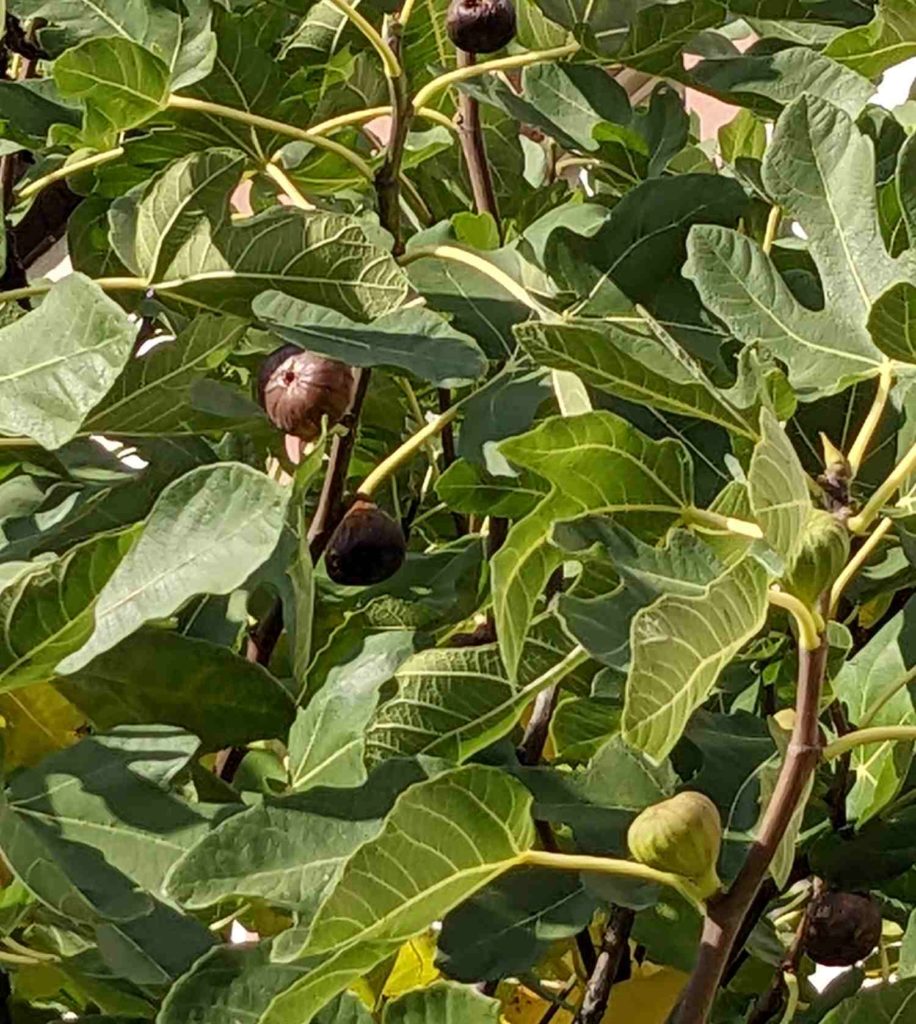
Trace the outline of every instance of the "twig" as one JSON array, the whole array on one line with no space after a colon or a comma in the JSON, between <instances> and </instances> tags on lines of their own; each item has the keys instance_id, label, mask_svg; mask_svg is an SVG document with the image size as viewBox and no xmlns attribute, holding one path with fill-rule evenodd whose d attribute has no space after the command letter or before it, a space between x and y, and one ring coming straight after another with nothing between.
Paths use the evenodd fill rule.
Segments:
<instances>
[{"instance_id":1,"label":"twig","mask_svg":"<svg viewBox=\"0 0 916 1024\"><path fill-rule=\"evenodd\" d=\"M503 239L502 227L483 135L478 100L463 92L459 96L457 125L476 208L478 213L486 213L493 217L501 243ZM477 63L474 55L459 49L457 53L458 68L471 68Z\"/></svg>"},{"instance_id":2,"label":"twig","mask_svg":"<svg viewBox=\"0 0 916 1024\"><path fill-rule=\"evenodd\" d=\"M600 1024L606 1011L612 987L617 977L624 953L628 951L629 936L635 917L635 911L617 906L611 908L608 924L605 929L596 965L588 980L584 999L574 1019L573 1024Z\"/></svg>"},{"instance_id":3,"label":"twig","mask_svg":"<svg viewBox=\"0 0 916 1024\"><path fill-rule=\"evenodd\" d=\"M748 1019L746 1024L766 1024L781 1011L785 1003L786 975L796 976L804 948L804 936L810 902L801 917L791 944L774 973L770 986L758 999Z\"/></svg>"},{"instance_id":4,"label":"twig","mask_svg":"<svg viewBox=\"0 0 916 1024\"><path fill-rule=\"evenodd\" d=\"M788 749L772 796L766 810L758 837L750 849L739 873L728 892L708 902L697 963L680 1001L670 1019L675 1024L705 1024L711 1009L738 932L783 838L820 756L819 704L828 650L824 638L814 651L799 647L796 720Z\"/></svg>"},{"instance_id":5,"label":"twig","mask_svg":"<svg viewBox=\"0 0 916 1024\"><path fill-rule=\"evenodd\" d=\"M390 133L384 161L374 179L381 225L394 236L393 253L396 257L403 255L405 247L401 232L401 171L405 144L415 110L411 102L406 74L397 74L388 78L391 107ZM388 38L386 44L396 61L400 61L402 24L395 18L390 21Z\"/></svg>"},{"instance_id":6,"label":"twig","mask_svg":"<svg viewBox=\"0 0 916 1024\"><path fill-rule=\"evenodd\" d=\"M551 719L557 701L558 687L556 684L539 693L536 699L521 741L516 751L519 762L526 766L536 766L540 761L547 741Z\"/></svg>"}]
</instances>

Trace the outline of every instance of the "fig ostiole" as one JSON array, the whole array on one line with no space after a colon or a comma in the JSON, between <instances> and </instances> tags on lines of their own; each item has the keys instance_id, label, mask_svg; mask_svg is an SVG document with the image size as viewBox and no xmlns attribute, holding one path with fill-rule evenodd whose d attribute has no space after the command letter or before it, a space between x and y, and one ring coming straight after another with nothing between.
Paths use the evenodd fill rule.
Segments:
<instances>
[{"instance_id":1,"label":"fig ostiole","mask_svg":"<svg viewBox=\"0 0 916 1024\"><path fill-rule=\"evenodd\" d=\"M330 537L325 556L327 575L336 583L353 586L366 586L382 582L395 574L402 565L406 556L406 540L401 526L372 501L358 496Z\"/></svg>"},{"instance_id":2,"label":"fig ostiole","mask_svg":"<svg viewBox=\"0 0 916 1024\"><path fill-rule=\"evenodd\" d=\"M882 928L882 917L879 905L866 894L837 891L826 891L815 896L807 908L803 936L805 952L817 963L826 966L850 966L867 958L879 942Z\"/></svg>"},{"instance_id":3,"label":"fig ostiole","mask_svg":"<svg viewBox=\"0 0 916 1024\"><path fill-rule=\"evenodd\" d=\"M267 357L261 366L258 377L258 399L272 424L289 435L293 435L305 441L312 441L320 436L323 417L327 417L329 428L339 422L350 404L354 386L354 373L347 364L287 344Z\"/></svg>"},{"instance_id":4,"label":"fig ostiole","mask_svg":"<svg viewBox=\"0 0 916 1024\"><path fill-rule=\"evenodd\" d=\"M487 54L501 50L515 37L517 24L516 13L512 0L451 0L447 11L446 28L450 39L455 46L471 54Z\"/></svg>"},{"instance_id":5,"label":"fig ostiole","mask_svg":"<svg viewBox=\"0 0 916 1024\"><path fill-rule=\"evenodd\" d=\"M679 875L689 880L702 898L707 898L722 888L716 869L723 837L719 809L702 793L688 791L646 808L631 823L627 837L630 852L637 861L656 870Z\"/></svg>"}]
</instances>

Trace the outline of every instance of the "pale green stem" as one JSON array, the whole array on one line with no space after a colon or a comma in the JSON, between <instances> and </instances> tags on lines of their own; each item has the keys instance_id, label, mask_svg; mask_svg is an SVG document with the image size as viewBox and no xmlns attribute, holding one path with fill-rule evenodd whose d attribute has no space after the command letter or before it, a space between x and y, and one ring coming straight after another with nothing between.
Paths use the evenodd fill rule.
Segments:
<instances>
[{"instance_id":1,"label":"pale green stem","mask_svg":"<svg viewBox=\"0 0 916 1024\"><path fill-rule=\"evenodd\" d=\"M394 79L399 77L403 73L400 63L392 50L372 24L355 8L345 0L329 0L333 5L362 33L381 57L385 70L386 77Z\"/></svg>"},{"instance_id":2,"label":"pale green stem","mask_svg":"<svg viewBox=\"0 0 916 1024\"><path fill-rule=\"evenodd\" d=\"M796 1015L799 1003L799 986L797 978L794 973L787 971L782 974L783 976L787 992L787 998L785 1010L779 1024L792 1024Z\"/></svg>"},{"instance_id":3,"label":"pale green stem","mask_svg":"<svg viewBox=\"0 0 916 1024\"><path fill-rule=\"evenodd\" d=\"M864 533L889 500L903 484L906 479L916 468L916 444L915 442L894 469L877 489L861 511L855 516L849 519L848 526L851 532L858 534Z\"/></svg>"},{"instance_id":4,"label":"pale green stem","mask_svg":"<svg viewBox=\"0 0 916 1024\"><path fill-rule=\"evenodd\" d=\"M765 230L765 234L762 247L764 252L768 254L772 249L781 220L782 214L780 207L774 204L770 209Z\"/></svg>"},{"instance_id":5,"label":"pale green stem","mask_svg":"<svg viewBox=\"0 0 916 1024\"><path fill-rule=\"evenodd\" d=\"M439 92L453 85L471 78L497 71L516 69L540 63L558 60L574 55L580 48L576 42L563 46L541 51L531 51L510 57L500 58L465 67L454 69L438 77L419 90L413 100L413 105L415 110L427 105Z\"/></svg>"},{"instance_id":6,"label":"pale green stem","mask_svg":"<svg viewBox=\"0 0 916 1024\"><path fill-rule=\"evenodd\" d=\"M415 3L415 0L404 0L400 10L397 15L397 21L401 24L402 28L406 26L412 14Z\"/></svg>"},{"instance_id":7,"label":"pale green stem","mask_svg":"<svg viewBox=\"0 0 916 1024\"><path fill-rule=\"evenodd\" d=\"M753 539L763 539L763 533L760 527L755 523L724 515L692 506L689 506L683 510L682 518L687 525L719 532L725 532Z\"/></svg>"},{"instance_id":8,"label":"pale green stem","mask_svg":"<svg viewBox=\"0 0 916 1024\"><path fill-rule=\"evenodd\" d=\"M530 309L542 316L550 312L543 307L520 285L501 269L475 252L451 245L431 245L415 247L403 255L399 260L400 266L405 266L424 258L439 258L463 264L485 275Z\"/></svg>"},{"instance_id":9,"label":"pale green stem","mask_svg":"<svg viewBox=\"0 0 916 1024\"><path fill-rule=\"evenodd\" d=\"M53 288L55 282L45 280L26 287L0 292L0 304L25 298L31 298L46 294ZM105 291L134 290L145 290L150 286L148 282L141 278L117 278L113 277L94 279L94 283Z\"/></svg>"},{"instance_id":10,"label":"pale green stem","mask_svg":"<svg viewBox=\"0 0 916 1024\"><path fill-rule=\"evenodd\" d=\"M862 567L893 524L889 517L884 517L840 573L833 585L830 592L828 609L828 617L834 617L841 597L846 587Z\"/></svg>"},{"instance_id":11,"label":"pale green stem","mask_svg":"<svg viewBox=\"0 0 916 1024\"><path fill-rule=\"evenodd\" d=\"M793 595L771 588L768 592L768 600L770 604L786 611L794 618L798 629L798 640L799 646L808 651L816 650L821 644L820 631L817 614L807 607L803 602Z\"/></svg>"},{"instance_id":12,"label":"pale green stem","mask_svg":"<svg viewBox=\"0 0 916 1024\"><path fill-rule=\"evenodd\" d=\"M270 162L265 165L265 172L277 185L283 194L287 196L293 205L300 209L310 211L316 208L307 200L288 176L276 163Z\"/></svg>"},{"instance_id":13,"label":"pale green stem","mask_svg":"<svg viewBox=\"0 0 916 1024\"><path fill-rule=\"evenodd\" d=\"M184 109L213 115L309 143L336 154L356 168L368 180L373 180L374 173L370 165L359 156L344 146L310 130L304 129L255 114L203 100L172 94L169 98L167 106L172 109Z\"/></svg>"},{"instance_id":14,"label":"pale green stem","mask_svg":"<svg viewBox=\"0 0 916 1024\"><path fill-rule=\"evenodd\" d=\"M875 743L890 742L916 742L916 726L881 726L862 729L851 732L824 746L822 753L824 760L833 760L841 756L858 746Z\"/></svg>"},{"instance_id":15,"label":"pale green stem","mask_svg":"<svg viewBox=\"0 0 916 1024\"><path fill-rule=\"evenodd\" d=\"M311 134L324 135L344 127L362 124L380 117L390 116L392 112L391 104L346 113L326 120L307 129ZM454 122L444 114L432 108L422 108L416 112L416 116L432 121L456 133L458 129Z\"/></svg>"},{"instance_id":16,"label":"pale green stem","mask_svg":"<svg viewBox=\"0 0 916 1024\"><path fill-rule=\"evenodd\" d=\"M49 185L78 173L112 161L123 155L125 151L123 145L79 160L66 163L45 175L27 184L17 192L17 199L24 200L39 192Z\"/></svg>"},{"instance_id":17,"label":"pale green stem","mask_svg":"<svg viewBox=\"0 0 916 1024\"><path fill-rule=\"evenodd\" d=\"M868 414L849 451L847 458L853 476L857 475L864 459L865 454L882 417L889 396L893 381L893 364L887 359L882 365L876 394Z\"/></svg>"},{"instance_id":18,"label":"pale green stem","mask_svg":"<svg viewBox=\"0 0 916 1024\"><path fill-rule=\"evenodd\" d=\"M678 892L701 914L705 914L705 904L688 880L681 876L657 870L638 862L586 855L555 853L550 851L530 850L520 854L520 863L569 871L600 873L665 886Z\"/></svg>"},{"instance_id":19,"label":"pale green stem","mask_svg":"<svg viewBox=\"0 0 916 1024\"><path fill-rule=\"evenodd\" d=\"M450 423L457 417L463 403L459 402L450 407L447 411L408 438L399 448L385 459L367 476L358 490L359 494L369 496L394 473L405 464L431 439L435 437Z\"/></svg>"}]
</instances>

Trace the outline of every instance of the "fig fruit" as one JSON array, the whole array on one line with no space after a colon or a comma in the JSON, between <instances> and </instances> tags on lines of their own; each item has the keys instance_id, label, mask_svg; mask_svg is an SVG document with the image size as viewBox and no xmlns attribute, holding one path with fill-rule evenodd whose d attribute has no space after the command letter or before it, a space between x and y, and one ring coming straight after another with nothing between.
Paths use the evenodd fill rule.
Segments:
<instances>
[{"instance_id":1,"label":"fig fruit","mask_svg":"<svg viewBox=\"0 0 916 1024\"><path fill-rule=\"evenodd\" d=\"M315 440L320 434L323 416L327 416L330 427L339 422L350 404L354 383L353 371L346 364L301 349L292 344L280 348L267 357L260 368L258 379L258 398L270 421L278 428L305 441Z\"/></svg>"},{"instance_id":2,"label":"fig fruit","mask_svg":"<svg viewBox=\"0 0 916 1024\"><path fill-rule=\"evenodd\" d=\"M471 54L495 52L502 49L514 38L516 31L516 13L512 0L451 0L447 11L446 26L449 37L455 46Z\"/></svg>"},{"instance_id":3,"label":"fig fruit","mask_svg":"<svg viewBox=\"0 0 916 1024\"><path fill-rule=\"evenodd\" d=\"M809 607L813 607L822 593L832 585L849 559L850 541L848 530L837 518L825 510L814 510L807 524L802 548L784 582L785 589L805 603Z\"/></svg>"},{"instance_id":4,"label":"fig fruit","mask_svg":"<svg viewBox=\"0 0 916 1024\"><path fill-rule=\"evenodd\" d=\"M628 846L635 859L652 868L686 877L694 883L703 897L710 896L721 887L716 868L722 840L721 819L717 808L704 794L690 791L681 793L643 810L631 824L627 836Z\"/></svg>"},{"instance_id":5,"label":"fig fruit","mask_svg":"<svg viewBox=\"0 0 916 1024\"><path fill-rule=\"evenodd\" d=\"M804 944L806 952L816 963L828 966L850 966L866 958L879 942L882 928L882 916L878 905L867 895L829 890L818 895L810 903L807 911L804 930Z\"/></svg>"},{"instance_id":6,"label":"fig fruit","mask_svg":"<svg viewBox=\"0 0 916 1024\"><path fill-rule=\"evenodd\" d=\"M354 586L366 586L381 582L392 576L402 565L406 554L406 542L401 526L369 499L357 498L331 536L325 556L326 569L330 578L336 583Z\"/></svg>"}]
</instances>

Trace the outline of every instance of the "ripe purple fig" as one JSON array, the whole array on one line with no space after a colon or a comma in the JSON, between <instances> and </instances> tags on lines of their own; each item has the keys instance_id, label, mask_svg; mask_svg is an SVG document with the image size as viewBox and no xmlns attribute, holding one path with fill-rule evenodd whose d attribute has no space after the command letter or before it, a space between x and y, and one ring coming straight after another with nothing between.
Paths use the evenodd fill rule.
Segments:
<instances>
[{"instance_id":1,"label":"ripe purple fig","mask_svg":"<svg viewBox=\"0 0 916 1024\"><path fill-rule=\"evenodd\" d=\"M502 49L514 38L516 31L516 13L512 0L451 0L447 13L446 26L449 37L455 46L471 54L492 53Z\"/></svg>"},{"instance_id":2,"label":"ripe purple fig","mask_svg":"<svg viewBox=\"0 0 916 1024\"><path fill-rule=\"evenodd\" d=\"M804 932L805 951L816 963L827 966L851 966L867 957L878 944L882 928L882 916L878 905L869 896L856 893L831 891L822 893L813 899L807 910Z\"/></svg>"},{"instance_id":3,"label":"ripe purple fig","mask_svg":"<svg viewBox=\"0 0 916 1024\"><path fill-rule=\"evenodd\" d=\"M381 582L392 576L402 565L406 555L406 541L401 527L372 501L358 497L336 528L329 541L325 559L328 575L336 583L354 586L367 586Z\"/></svg>"},{"instance_id":4,"label":"ripe purple fig","mask_svg":"<svg viewBox=\"0 0 916 1024\"><path fill-rule=\"evenodd\" d=\"M354 381L352 370L345 364L299 348L292 344L278 349L265 359L260 369L258 379L258 398L270 421L278 428L305 441L312 441L320 435L323 416L327 416L330 427L338 423L350 404Z\"/></svg>"}]
</instances>

